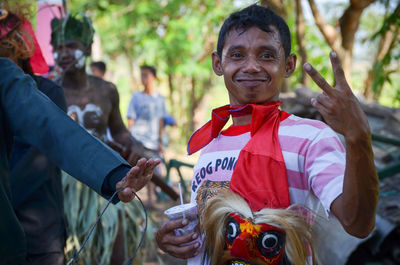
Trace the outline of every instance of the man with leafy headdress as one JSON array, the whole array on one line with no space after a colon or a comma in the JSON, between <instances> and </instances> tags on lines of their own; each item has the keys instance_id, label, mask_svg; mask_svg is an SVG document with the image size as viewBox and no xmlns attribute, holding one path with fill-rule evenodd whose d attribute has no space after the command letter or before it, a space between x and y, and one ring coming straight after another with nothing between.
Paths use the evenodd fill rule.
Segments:
<instances>
[{"instance_id":1,"label":"man with leafy headdress","mask_svg":"<svg viewBox=\"0 0 400 265\"><path fill-rule=\"evenodd\" d=\"M107 137L107 127L113 139L112 146L119 149L128 162L134 162L138 154L142 153L142 145L133 138L123 123L119 108L119 96L115 85L100 78L87 74L85 69L86 59L91 53L91 47L94 31L90 19L84 15L76 16L68 14L62 19L54 18L51 23L52 31L51 42L56 63L62 69L62 74L56 82L63 88L67 104L67 111L70 116L90 133L101 140L109 144L110 142ZM64 201L71 234L83 236L82 231L86 231L90 223L86 223L81 219L77 220L76 214L72 213L74 207L69 207L79 196L92 191L82 190L69 178L65 178L64 186L65 196L73 199ZM119 222L117 215L123 216L121 209L114 209L115 213L111 222L115 222L109 233L99 234L101 244L103 249L110 249L113 242L120 243L124 236L121 229L121 217ZM94 247L96 250L86 252L92 254L91 258L87 258L89 263L97 256L108 259L106 250ZM124 248L115 246L111 259L118 257L115 264L122 262ZM87 195L92 199L89 204L98 205L98 212L102 207L104 201L95 196ZM87 211L88 208L81 199L79 207L80 211ZM113 240L106 239L109 236L115 237L118 231L117 239ZM134 222L130 227L137 226Z\"/></svg>"}]
</instances>

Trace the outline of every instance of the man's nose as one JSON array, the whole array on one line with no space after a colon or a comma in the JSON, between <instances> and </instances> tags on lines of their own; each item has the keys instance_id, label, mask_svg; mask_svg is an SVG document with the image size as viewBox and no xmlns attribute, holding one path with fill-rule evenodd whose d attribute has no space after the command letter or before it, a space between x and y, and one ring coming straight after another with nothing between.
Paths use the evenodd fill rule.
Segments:
<instances>
[{"instance_id":1,"label":"man's nose","mask_svg":"<svg viewBox=\"0 0 400 265\"><path fill-rule=\"evenodd\" d=\"M256 57L251 55L252 56L248 56L247 61L246 59L244 67L243 72L250 73L260 72L261 71L261 67L257 58Z\"/></svg>"},{"instance_id":2,"label":"man's nose","mask_svg":"<svg viewBox=\"0 0 400 265\"><path fill-rule=\"evenodd\" d=\"M69 56L70 52L70 49L64 47L59 49L58 50L58 54L60 58L64 57Z\"/></svg>"}]
</instances>

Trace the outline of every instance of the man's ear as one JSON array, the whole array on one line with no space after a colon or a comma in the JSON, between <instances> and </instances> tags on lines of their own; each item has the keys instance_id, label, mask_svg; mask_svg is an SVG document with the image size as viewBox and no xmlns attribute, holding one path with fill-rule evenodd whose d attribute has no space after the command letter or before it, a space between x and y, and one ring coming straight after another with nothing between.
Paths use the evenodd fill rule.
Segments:
<instances>
[{"instance_id":1,"label":"man's ear","mask_svg":"<svg viewBox=\"0 0 400 265\"><path fill-rule=\"evenodd\" d=\"M295 54L290 54L286 60L285 65L285 72L284 77L287 78L291 76L295 69L296 65L297 58Z\"/></svg>"},{"instance_id":2,"label":"man's ear","mask_svg":"<svg viewBox=\"0 0 400 265\"><path fill-rule=\"evenodd\" d=\"M220 57L217 53L218 52L213 52L212 55L212 66L214 71L216 75L221 76L223 75L222 62L221 58Z\"/></svg>"}]
</instances>

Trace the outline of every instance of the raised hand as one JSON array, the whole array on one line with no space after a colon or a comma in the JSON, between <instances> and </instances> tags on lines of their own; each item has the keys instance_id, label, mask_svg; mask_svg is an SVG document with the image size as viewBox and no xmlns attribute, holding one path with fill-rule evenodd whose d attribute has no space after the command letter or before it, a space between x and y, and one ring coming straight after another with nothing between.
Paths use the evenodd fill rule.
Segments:
<instances>
[{"instance_id":1,"label":"raised hand","mask_svg":"<svg viewBox=\"0 0 400 265\"><path fill-rule=\"evenodd\" d=\"M329 126L337 132L343 135L347 141L356 141L360 139L364 140L365 138L370 136L370 130L367 118L361 107L359 102L355 96L346 80L338 55L333 50L330 54L330 58L333 70L335 83L333 87L321 76L319 72L312 67L310 63L305 63L303 67L305 71L323 91L322 93L315 98L311 98L311 103L321 114Z\"/></svg>"},{"instance_id":2,"label":"raised hand","mask_svg":"<svg viewBox=\"0 0 400 265\"><path fill-rule=\"evenodd\" d=\"M122 202L128 202L134 199L134 195L132 191L136 192L143 188L151 179L155 168L161 161L158 159L152 159L146 160L145 158L141 158L137 163L136 166L132 167L126 176L120 181L116 185L116 190L123 188L123 190L117 194L119 198Z\"/></svg>"}]
</instances>

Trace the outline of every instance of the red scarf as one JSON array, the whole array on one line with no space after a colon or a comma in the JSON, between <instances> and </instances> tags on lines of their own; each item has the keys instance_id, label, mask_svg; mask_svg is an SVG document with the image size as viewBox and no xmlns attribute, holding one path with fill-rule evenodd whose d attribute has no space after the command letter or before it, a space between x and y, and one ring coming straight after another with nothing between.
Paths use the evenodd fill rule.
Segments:
<instances>
[{"instance_id":1,"label":"red scarf","mask_svg":"<svg viewBox=\"0 0 400 265\"><path fill-rule=\"evenodd\" d=\"M234 116L240 116L252 114L250 128L251 138L244 148L240 152L230 183L230 189L243 197L247 202L253 211L258 211L264 208L287 208L290 204L287 175L286 169L278 136L279 122L285 119L291 114L279 110L280 101L275 101L264 104L250 104L242 106L230 106L228 105L212 110L212 119L192 135L188 143L188 151L189 155L199 150L208 144L212 140L217 137L228 120L230 115Z\"/></svg>"}]
</instances>

